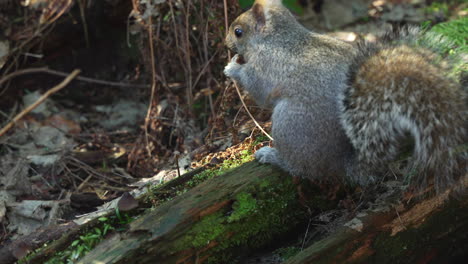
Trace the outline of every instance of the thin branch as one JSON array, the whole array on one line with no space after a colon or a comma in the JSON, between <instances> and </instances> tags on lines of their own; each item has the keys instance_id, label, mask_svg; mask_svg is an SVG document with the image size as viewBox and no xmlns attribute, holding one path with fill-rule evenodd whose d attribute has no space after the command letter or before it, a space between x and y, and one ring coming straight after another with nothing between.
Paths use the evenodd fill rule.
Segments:
<instances>
[{"instance_id":1,"label":"thin branch","mask_svg":"<svg viewBox=\"0 0 468 264\"><path fill-rule=\"evenodd\" d=\"M40 67L38 68L31 68L20 70L14 72L4 76L0 81L0 87L4 83L10 79L14 78L14 77L30 73L45 73L65 77L66 77L70 74L64 72L53 70L46 67ZM107 81L86 77L78 76L77 75L76 80L105 85L111 86L128 87L146 88L150 85L135 84Z\"/></svg>"},{"instance_id":2,"label":"thin branch","mask_svg":"<svg viewBox=\"0 0 468 264\"><path fill-rule=\"evenodd\" d=\"M266 136L272 141L274 140L260 125L253 116L248 109L243 99L239 88L237 84L234 81L234 85L238 94L239 97L242 103L242 104L250 118L252 119L255 124L262 132L265 136Z\"/></svg>"},{"instance_id":3,"label":"thin branch","mask_svg":"<svg viewBox=\"0 0 468 264\"><path fill-rule=\"evenodd\" d=\"M2 136L10 129L21 119L27 114L33 110L53 94L57 92L63 88L75 78L80 72L80 70L76 69L70 74L60 83L54 87L49 90L36 101L36 102L29 106L17 115L15 117L12 121L7 124L4 128L0 130L0 137Z\"/></svg>"},{"instance_id":4,"label":"thin branch","mask_svg":"<svg viewBox=\"0 0 468 264\"><path fill-rule=\"evenodd\" d=\"M193 84L194 88L197 85L203 75L204 74L205 74L208 67L217 54L219 50L217 50L206 63L205 63L200 72L195 80L195 82Z\"/></svg>"},{"instance_id":5,"label":"thin branch","mask_svg":"<svg viewBox=\"0 0 468 264\"><path fill-rule=\"evenodd\" d=\"M188 0L186 7L185 18L185 37L186 53L185 51L186 58L186 62L188 69L188 77L187 102L189 107L189 111L192 112L193 95L193 91L192 68L191 54L190 35L190 28L191 28L189 23L190 13L190 8L191 2L192 1Z\"/></svg>"},{"instance_id":6,"label":"thin branch","mask_svg":"<svg viewBox=\"0 0 468 264\"><path fill-rule=\"evenodd\" d=\"M47 67L42 67L38 68L32 68L20 70L14 72L6 75L1 79L0 80L0 86L4 83L10 79L15 78L13 77L19 76L24 74L33 73L43 72L48 70Z\"/></svg>"},{"instance_id":7,"label":"thin branch","mask_svg":"<svg viewBox=\"0 0 468 264\"><path fill-rule=\"evenodd\" d=\"M149 38L150 54L151 58L152 80L151 91L150 100L147 112L145 119L145 135L146 147L148 154L149 157L151 157L151 150L149 146L148 128L149 126L150 117L154 100L156 88L156 69L154 56L155 56L154 52L153 33L153 27L152 18L150 15L149 20L148 30Z\"/></svg>"},{"instance_id":8,"label":"thin branch","mask_svg":"<svg viewBox=\"0 0 468 264\"><path fill-rule=\"evenodd\" d=\"M87 49L88 48L90 47L89 35L88 31L88 27L86 19L85 10L84 1L78 1L78 4L80 12L84 34L84 36Z\"/></svg>"},{"instance_id":9,"label":"thin branch","mask_svg":"<svg viewBox=\"0 0 468 264\"><path fill-rule=\"evenodd\" d=\"M224 10L225 26L225 32L226 36L228 35L229 31L229 24L228 17L227 0L223 0L224 6ZM231 59L231 53L229 49L228 51L228 61L232 60Z\"/></svg>"}]
</instances>

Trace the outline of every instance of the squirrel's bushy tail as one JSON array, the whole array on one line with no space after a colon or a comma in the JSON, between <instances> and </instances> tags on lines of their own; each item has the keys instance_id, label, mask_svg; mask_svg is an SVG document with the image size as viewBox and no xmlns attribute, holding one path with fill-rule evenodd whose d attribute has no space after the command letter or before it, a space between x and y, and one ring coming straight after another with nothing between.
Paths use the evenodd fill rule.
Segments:
<instances>
[{"instance_id":1,"label":"squirrel's bushy tail","mask_svg":"<svg viewBox=\"0 0 468 264\"><path fill-rule=\"evenodd\" d=\"M428 51L420 50L404 45L374 49L371 55L360 58L351 77L349 85L342 98L342 123L357 152L358 161L360 168L372 168L374 172L388 168L388 163L395 160L400 153L402 144L408 136L413 139L414 147L407 173L412 175L411 182L418 186L423 187L433 183L439 190L451 185L458 178L465 177L467 172L467 141L468 117L466 92L457 81L447 77L447 67L440 58ZM373 175L363 172L352 176L362 183L368 182Z\"/></svg>"}]
</instances>

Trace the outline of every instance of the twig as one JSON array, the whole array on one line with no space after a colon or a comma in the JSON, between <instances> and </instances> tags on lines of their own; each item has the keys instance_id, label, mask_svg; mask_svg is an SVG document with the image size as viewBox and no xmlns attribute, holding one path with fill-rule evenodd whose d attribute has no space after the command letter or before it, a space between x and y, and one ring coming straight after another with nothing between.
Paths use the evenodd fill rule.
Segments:
<instances>
[{"instance_id":1,"label":"twig","mask_svg":"<svg viewBox=\"0 0 468 264\"><path fill-rule=\"evenodd\" d=\"M151 58L152 80L151 91L150 100L147 112L145 119L145 133L146 149L148 153L148 156L151 157L151 150L149 146L148 132L148 128L154 99L156 87L156 72L154 56L153 31L152 17L150 15L149 20L148 30L149 38L150 54Z\"/></svg>"},{"instance_id":2,"label":"twig","mask_svg":"<svg viewBox=\"0 0 468 264\"><path fill-rule=\"evenodd\" d=\"M0 81L0 86L5 82L14 77L25 74L32 73L46 73L64 77L68 76L69 74L64 72L53 70L46 67L41 67L37 68L32 68L20 70L14 72L3 77ZM146 88L150 85L134 84L124 83L118 82L114 82L101 80L87 77L77 76L76 80L105 85L114 86L125 87L129 87Z\"/></svg>"},{"instance_id":3,"label":"twig","mask_svg":"<svg viewBox=\"0 0 468 264\"><path fill-rule=\"evenodd\" d=\"M17 76L30 73L34 73L43 72L47 70L47 67L41 67L39 68L32 68L20 70L14 72L4 76L1 80L0 78L0 86L5 82Z\"/></svg>"},{"instance_id":4,"label":"twig","mask_svg":"<svg viewBox=\"0 0 468 264\"><path fill-rule=\"evenodd\" d=\"M229 28L228 13L227 4L227 0L223 0L224 6L224 10L225 26L225 32L226 36L227 36L229 32ZM228 51L228 61L232 60L231 59L231 54L229 49Z\"/></svg>"},{"instance_id":5,"label":"twig","mask_svg":"<svg viewBox=\"0 0 468 264\"><path fill-rule=\"evenodd\" d=\"M208 67L217 54L219 50L217 50L205 64L202 68L202 69L195 80L193 84L193 87L195 87L198 83L203 75L204 74L205 74Z\"/></svg>"},{"instance_id":6,"label":"twig","mask_svg":"<svg viewBox=\"0 0 468 264\"><path fill-rule=\"evenodd\" d=\"M120 184L122 183L106 175L99 172L95 169L84 162L70 155L66 161L75 166L76 166L90 174L92 174L103 179L107 180L116 184Z\"/></svg>"},{"instance_id":7,"label":"twig","mask_svg":"<svg viewBox=\"0 0 468 264\"><path fill-rule=\"evenodd\" d=\"M127 192L132 189L128 187L121 187L109 185L101 184L97 183L93 183L93 186L99 188L114 191L123 192Z\"/></svg>"},{"instance_id":8,"label":"twig","mask_svg":"<svg viewBox=\"0 0 468 264\"><path fill-rule=\"evenodd\" d=\"M49 90L36 101L36 102L29 106L17 115L16 115L14 119L10 122L1 130L0 131L0 137L2 136L10 129L21 119L27 114L33 110L53 94L57 92L63 88L71 81L80 73L80 70L76 69L67 77L60 83L54 87Z\"/></svg>"},{"instance_id":9,"label":"twig","mask_svg":"<svg viewBox=\"0 0 468 264\"><path fill-rule=\"evenodd\" d=\"M189 107L189 111L192 112L193 94L193 87L191 59L190 38L190 28L191 28L189 23L190 13L190 8L191 2L192 1L188 0L186 7L185 18L185 41L186 49L185 53L186 57L186 62L188 69L187 74L188 72L188 79L187 77L188 82L187 97L187 102Z\"/></svg>"},{"instance_id":10,"label":"twig","mask_svg":"<svg viewBox=\"0 0 468 264\"><path fill-rule=\"evenodd\" d=\"M52 10L55 12L51 13L56 15L54 16L49 16L51 17L44 16L44 12L43 14L40 18L40 22L41 24L44 23L51 24L59 18L67 11L68 11L70 7L73 3L75 1L71 0L66 0L66 4L63 0L62 2L61 5L61 11L60 9L57 13L57 10Z\"/></svg>"},{"instance_id":11,"label":"twig","mask_svg":"<svg viewBox=\"0 0 468 264\"><path fill-rule=\"evenodd\" d=\"M401 218L399 213L396 207L394 207L396 213L399 221L401 225L403 230L406 230L407 229Z\"/></svg>"},{"instance_id":12,"label":"twig","mask_svg":"<svg viewBox=\"0 0 468 264\"><path fill-rule=\"evenodd\" d=\"M171 14L172 21L174 30L173 29L174 35L174 37L176 45L177 55L181 64L185 71L187 70L185 63L180 54L180 50L181 50L180 46L177 31L178 33L178 29L177 24L175 20L175 13L173 8L172 1L168 1L169 5Z\"/></svg>"},{"instance_id":13,"label":"twig","mask_svg":"<svg viewBox=\"0 0 468 264\"><path fill-rule=\"evenodd\" d=\"M252 119L255 124L262 132L262 133L266 136L272 141L274 140L260 125L253 116L248 109L243 99L239 88L237 84L234 81L234 85L235 87L242 104L250 118Z\"/></svg>"},{"instance_id":14,"label":"twig","mask_svg":"<svg viewBox=\"0 0 468 264\"><path fill-rule=\"evenodd\" d=\"M311 216L309 219L309 220L306 230L302 243L301 247L301 251L303 250L307 239L307 237L309 230L312 220Z\"/></svg>"},{"instance_id":15,"label":"twig","mask_svg":"<svg viewBox=\"0 0 468 264\"><path fill-rule=\"evenodd\" d=\"M181 176L179 164L179 155L180 157L179 153L176 153L175 158L177 170L177 177L180 177Z\"/></svg>"},{"instance_id":16,"label":"twig","mask_svg":"<svg viewBox=\"0 0 468 264\"><path fill-rule=\"evenodd\" d=\"M86 47L89 48L90 44L89 38L88 27L86 19L85 12L84 2L82 1L78 1L79 11L80 9L80 15L81 17L84 34L85 39Z\"/></svg>"},{"instance_id":17,"label":"twig","mask_svg":"<svg viewBox=\"0 0 468 264\"><path fill-rule=\"evenodd\" d=\"M81 191L81 190L89 181L93 176L93 174L90 174L85 180L81 182L81 184L77 187L76 191Z\"/></svg>"}]
</instances>

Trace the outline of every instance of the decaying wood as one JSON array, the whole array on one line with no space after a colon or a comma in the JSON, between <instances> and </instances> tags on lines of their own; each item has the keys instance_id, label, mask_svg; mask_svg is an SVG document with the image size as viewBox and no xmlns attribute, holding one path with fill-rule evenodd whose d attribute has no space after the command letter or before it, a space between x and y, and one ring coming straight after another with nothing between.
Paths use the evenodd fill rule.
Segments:
<instances>
[{"instance_id":1,"label":"decaying wood","mask_svg":"<svg viewBox=\"0 0 468 264\"><path fill-rule=\"evenodd\" d=\"M240 254L238 245L241 245L243 254L248 252L247 241L255 241L262 242L259 237L270 239L281 233L286 232L304 219L300 211L304 211L299 204L296 193L296 187L292 182L291 177L283 172L268 166L251 163L201 184L190 191L161 206L153 211L149 211L130 224L128 232L112 236L109 241L102 243L78 263L138 263L206 263L210 261L214 263L222 263ZM257 221L263 219L269 210L277 213L281 211L282 215L273 214L264 219L272 218L272 223L279 224L283 227L280 233L279 228ZM261 201L267 197L278 204L279 211L269 208L261 208L269 204ZM273 236L266 235L269 231Z\"/></svg>"},{"instance_id":2,"label":"decaying wood","mask_svg":"<svg viewBox=\"0 0 468 264\"><path fill-rule=\"evenodd\" d=\"M313 263L427 263L465 263L468 258L468 198L466 193L454 198L447 192L438 196L415 202L412 206L391 206L383 207L378 210L374 209L354 219L338 231L322 240L315 243L288 261L286 264ZM468 179L460 184L468 188Z\"/></svg>"},{"instance_id":3,"label":"decaying wood","mask_svg":"<svg viewBox=\"0 0 468 264\"><path fill-rule=\"evenodd\" d=\"M290 176L274 168L253 162L242 166L227 173L205 182L184 194L154 209L149 209L131 224L126 232L115 233L102 242L78 263L230 263L239 257L257 251L257 246L279 240L297 225L306 225L308 216L299 202L298 188L292 181ZM358 214L349 222L323 239L310 246L288 261L287 264L306 263L456 263L468 254L468 199L464 196L459 196L454 199L445 193L432 198L414 199L405 204L381 204ZM464 181L464 187L468 186L468 181Z\"/></svg>"},{"instance_id":4,"label":"decaying wood","mask_svg":"<svg viewBox=\"0 0 468 264\"><path fill-rule=\"evenodd\" d=\"M64 246L71 242L74 238L74 236L79 230L78 226L72 222L64 224L51 226L46 228L40 229L30 235L24 236L16 240L10 244L0 247L0 264L13 264L20 258L30 251L38 248L42 246L43 244L53 240L59 239L63 239L66 237L71 237L71 240L66 243L59 243L63 247L53 248L49 248L48 251L49 255L53 252L64 249ZM39 259L39 254L34 257ZM68 235L63 236L64 233ZM45 254L41 254L42 257ZM42 261L37 263L43 263Z\"/></svg>"}]
</instances>

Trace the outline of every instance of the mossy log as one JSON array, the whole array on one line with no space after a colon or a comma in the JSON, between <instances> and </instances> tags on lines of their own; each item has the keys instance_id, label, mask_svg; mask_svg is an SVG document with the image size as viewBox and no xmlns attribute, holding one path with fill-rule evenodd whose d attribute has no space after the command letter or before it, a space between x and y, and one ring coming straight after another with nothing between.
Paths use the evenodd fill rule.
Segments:
<instances>
[{"instance_id":1,"label":"mossy log","mask_svg":"<svg viewBox=\"0 0 468 264\"><path fill-rule=\"evenodd\" d=\"M102 242L78 263L233 263L264 245L273 244L294 230L298 236L304 229L310 217L299 201L298 187L289 175L272 167L252 162L203 183L184 194L154 209L149 209L130 225L126 232L116 233ZM468 201L464 195L451 200L447 193L435 197L417 200L413 199L411 203L395 205L383 204L358 214L357 217L323 239L310 246L288 261L287 264L306 263L455 263L468 255ZM310 211L332 209L336 204L327 202L316 189L312 194L314 207L308 203ZM301 226L302 231L298 231L297 226Z\"/></svg>"},{"instance_id":2,"label":"mossy log","mask_svg":"<svg viewBox=\"0 0 468 264\"><path fill-rule=\"evenodd\" d=\"M297 188L290 176L280 170L253 162L240 167L201 184L193 189L153 210L149 210L132 223L127 231L113 236L104 241L82 259L79 263L233 263L230 261L253 251L260 246L269 243L276 237L287 232L306 220L305 210L298 201Z\"/></svg>"}]
</instances>

